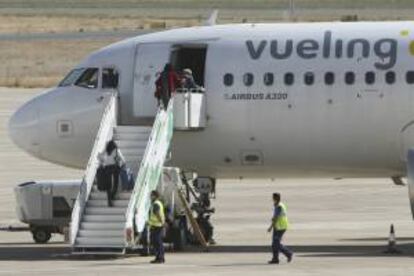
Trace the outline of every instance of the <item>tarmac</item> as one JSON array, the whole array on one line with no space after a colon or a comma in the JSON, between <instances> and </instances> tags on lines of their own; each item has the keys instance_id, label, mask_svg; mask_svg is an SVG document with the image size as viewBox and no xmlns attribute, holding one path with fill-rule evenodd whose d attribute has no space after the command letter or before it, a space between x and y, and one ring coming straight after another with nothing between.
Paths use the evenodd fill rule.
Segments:
<instances>
[{"instance_id":1,"label":"tarmac","mask_svg":"<svg viewBox=\"0 0 414 276\"><path fill-rule=\"evenodd\" d=\"M166 252L167 263L162 265L149 265L150 257L130 256L114 258L110 257L72 256L68 245L63 243L63 237L56 234L48 245L35 245L29 232L0 232L0 275L193 275L319 275L365 275L414 275L414 223L410 212L406 187L393 185L390 179L293 179L259 180L218 180L217 198L213 202L217 211L213 218L217 244L206 253L194 247L187 252ZM15 215L14 186L27 180L81 178L82 172L53 165L31 157L13 145L7 134L7 121L14 110L40 90L0 88L0 226L20 225ZM272 211L271 193L275 191L279 191L288 207L291 228L286 235L284 242L295 252L293 262L289 264L282 258L281 265L269 265L271 236L266 231ZM389 229L392 222L395 226L398 248L403 252L398 255L387 255L382 253L386 248Z\"/></svg>"}]
</instances>

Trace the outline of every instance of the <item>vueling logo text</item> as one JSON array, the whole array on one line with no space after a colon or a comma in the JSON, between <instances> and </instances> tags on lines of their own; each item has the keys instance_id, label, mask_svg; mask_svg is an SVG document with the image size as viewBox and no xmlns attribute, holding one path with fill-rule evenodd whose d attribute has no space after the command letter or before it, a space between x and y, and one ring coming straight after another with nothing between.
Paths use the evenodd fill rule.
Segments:
<instances>
[{"instance_id":1,"label":"vueling logo text","mask_svg":"<svg viewBox=\"0 0 414 276\"><path fill-rule=\"evenodd\" d=\"M320 41L313 39L304 39L296 42L292 39L288 39L284 41L278 40L263 40L256 42L249 40L246 41L247 49L251 58L255 60L260 59L264 51L268 48L271 57L278 60L282 60L290 58L295 52L298 57L309 60L321 57L326 59L333 58L339 59L344 58L352 59L353 58L368 58L374 54L379 60L373 64L378 69L383 70L387 70L391 68L396 64L398 43L397 39L385 38L373 41L362 38L358 38L347 41L340 39L332 39L332 31L326 31L323 38L322 45Z\"/></svg>"}]
</instances>

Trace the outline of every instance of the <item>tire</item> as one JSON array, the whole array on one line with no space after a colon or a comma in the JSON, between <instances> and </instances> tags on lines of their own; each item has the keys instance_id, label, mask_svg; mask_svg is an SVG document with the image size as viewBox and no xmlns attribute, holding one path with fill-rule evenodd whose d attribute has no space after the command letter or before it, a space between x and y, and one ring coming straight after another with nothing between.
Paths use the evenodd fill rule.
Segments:
<instances>
[{"instance_id":1,"label":"tire","mask_svg":"<svg viewBox=\"0 0 414 276\"><path fill-rule=\"evenodd\" d=\"M47 243L50 239L51 237L51 233L47 229L41 228L36 228L32 230L32 236L34 241L39 244L43 244Z\"/></svg>"}]
</instances>

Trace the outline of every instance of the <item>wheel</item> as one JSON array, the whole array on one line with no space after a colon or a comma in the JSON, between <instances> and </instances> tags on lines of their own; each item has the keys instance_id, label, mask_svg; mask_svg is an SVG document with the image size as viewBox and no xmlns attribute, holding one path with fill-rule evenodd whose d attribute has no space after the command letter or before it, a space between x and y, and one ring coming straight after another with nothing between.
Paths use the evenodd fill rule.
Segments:
<instances>
[{"instance_id":1,"label":"wheel","mask_svg":"<svg viewBox=\"0 0 414 276\"><path fill-rule=\"evenodd\" d=\"M37 243L42 244L46 243L50 240L51 236L51 232L43 228L36 228L32 230L32 232L33 240Z\"/></svg>"}]
</instances>

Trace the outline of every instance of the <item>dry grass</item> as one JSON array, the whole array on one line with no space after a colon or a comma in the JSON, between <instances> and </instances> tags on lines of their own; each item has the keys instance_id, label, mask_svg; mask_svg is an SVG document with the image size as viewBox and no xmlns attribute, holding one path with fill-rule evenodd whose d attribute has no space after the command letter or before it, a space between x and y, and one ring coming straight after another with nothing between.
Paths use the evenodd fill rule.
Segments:
<instances>
[{"instance_id":1,"label":"dry grass","mask_svg":"<svg viewBox=\"0 0 414 276\"><path fill-rule=\"evenodd\" d=\"M41 15L37 16L33 15L26 16L18 15L0 15L0 34L39 33L50 33L73 32L114 31L121 30L154 29L172 27L189 26L199 24L198 20L186 19L163 19L116 17L88 17L80 16L76 17L70 16L57 16Z\"/></svg>"},{"instance_id":2,"label":"dry grass","mask_svg":"<svg viewBox=\"0 0 414 276\"><path fill-rule=\"evenodd\" d=\"M81 60L93 51L116 41L116 39L107 39L89 40L83 39L81 40L38 40L0 41L0 48L0 86L13 87L46 87L55 85L71 69ZM175 20L145 19L110 17L59 16L39 15L0 15L0 34L49 33L82 32L105 31L164 28L180 26L189 26L199 24L196 20Z\"/></svg>"},{"instance_id":3,"label":"dry grass","mask_svg":"<svg viewBox=\"0 0 414 276\"><path fill-rule=\"evenodd\" d=\"M183 27L201 24L212 9L220 8L219 23L256 22L267 22L282 21L287 19L288 0L116 0L0 0L0 34L47 33L105 31L170 28L175 27ZM17 41L0 41L0 86L19 87L45 87L54 85L72 68L84 57L93 51L114 42L110 39L95 40ZM349 15L357 15L360 20L401 20L414 19L414 0L370 0L360 1L338 0L295 0L296 6L296 18L301 21L329 21L336 20Z\"/></svg>"},{"instance_id":4,"label":"dry grass","mask_svg":"<svg viewBox=\"0 0 414 276\"><path fill-rule=\"evenodd\" d=\"M9 78L1 77L0 80L0 87L25 88L37 88L52 87L56 85L62 79L61 76L36 77L27 77L23 76L21 77L7 77Z\"/></svg>"},{"instance_id":5,"label":"dry grass","mask_svg":"<svg viewBox=\"0 0 414 276\"><path fill-rule=\"evenodd\" d=\"M63 76L88 54L93 51L114 42L109 40L85 41L87 40L75 41L32 41L28 42L14 41L2 41L0 44L0 62L3 66L0 66L0 86L15 87L46 87L55 85Z\"/></svg>"},{"instance_id":6,"label":"dry grass","mask_svg":"<svg viewBox=\"0 0 414 276\"><path fill-rule=\"evenodd\" d=\"M126 11L131 10L139 10L156 7L157 8L178 8L180 9L199 8L203 9L208 8L233 9L233 10L244 9L255 9L259 8L264 9L275 8L279 9L288 6L289 0L115 0L21 0L0 0L0 8L18 9L47 10L59 10L64 11L77 9L98 11L103 9L108 10L117 10L122 9ZM413 8L414 4L412 0L361 0L357 1L341 0L294 0L296 5L301 8L312 9L323 7L338 9L339 8L351 8L355 9L376 7L391 8L396 6L402 8Z\"/></svg>"}]
</instances>

